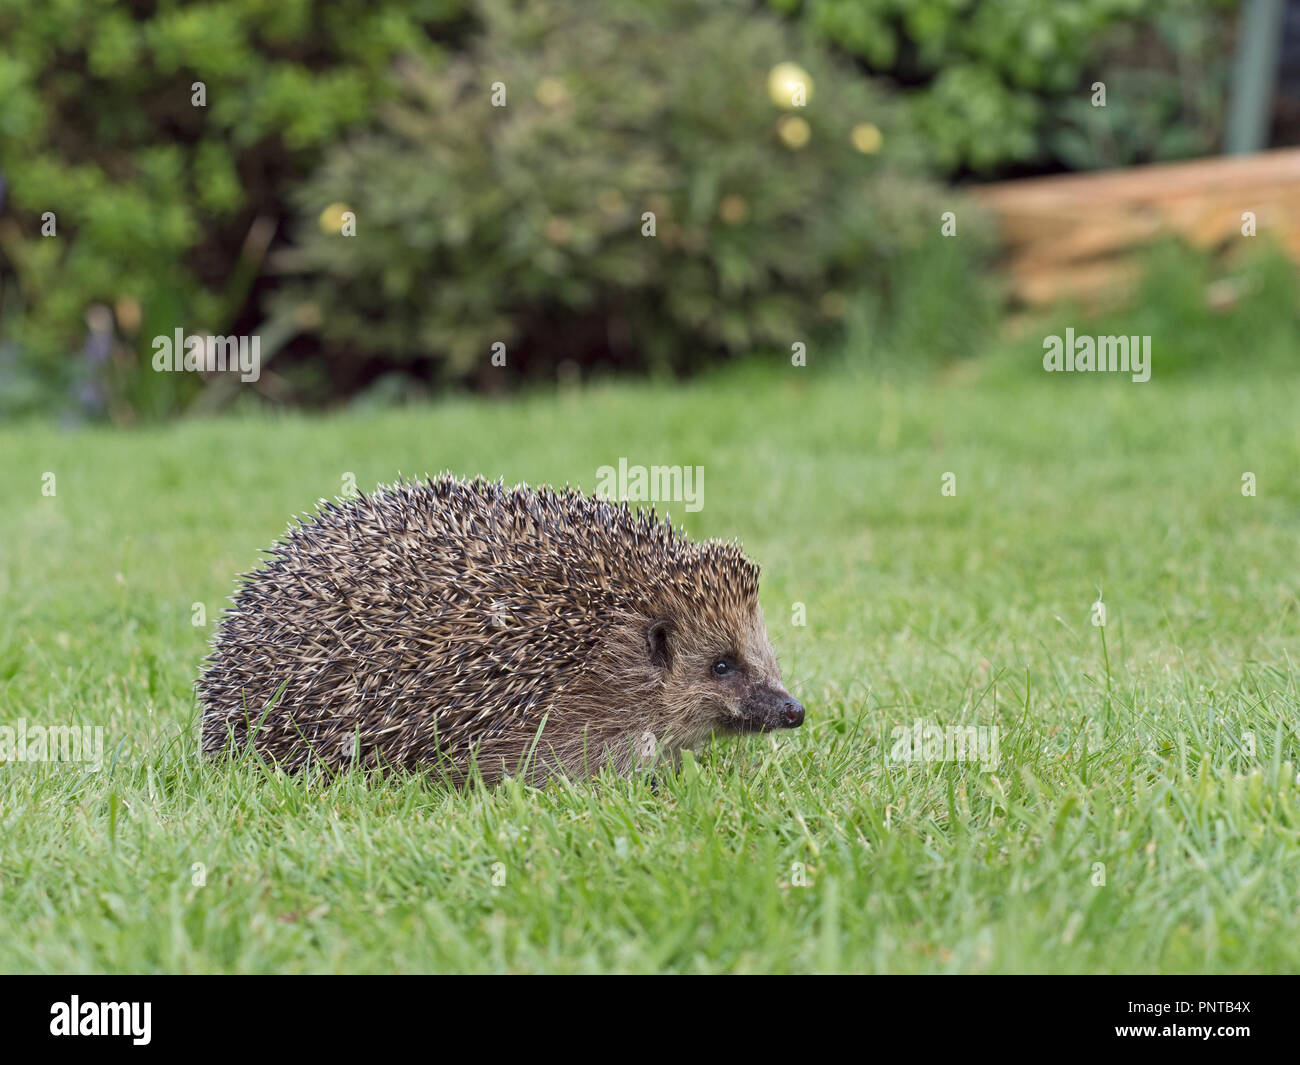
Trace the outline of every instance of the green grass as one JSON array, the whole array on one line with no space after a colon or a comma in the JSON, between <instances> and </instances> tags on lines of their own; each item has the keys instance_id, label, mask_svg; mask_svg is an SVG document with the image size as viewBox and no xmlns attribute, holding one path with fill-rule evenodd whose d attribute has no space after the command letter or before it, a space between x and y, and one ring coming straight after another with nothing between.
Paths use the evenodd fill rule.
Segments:
<instances>
[{"instance_id":1,"label":"green grass","mask_svg":"<svg viewBox=\"0 0 1300 1065\"><path fill-rule=\"evenodd\" d=\"M326 417L234 418L145 430L64 432L41 423L0 429L0 722L100 724L108 751L102 771L50 763L0 767L0 970L45 971L1275 971L1300 967L1300 785L1297 546L1300 541L1300 383L1293 374L1155 377L1145 385L1042 374L1031 355L1021 370L969 364L960 376L897 383L816 369L719 377L686 387L622 386L494 404L454 401L434 407ZM715 746L653 789L636 780L455 794L412 780L345 779L331 786L198 760L191 683L232 580L299 513L355 475L358 485L439 470L592 487L597 466L628 462L704 465L705 509L675 516L696 536L739 536L764 569L762 600L789 686L809 707L799 732ZM891 729L915 721L1000 727L1000 763L890 763ZM1090 623L1100 589L1109 614L1104 631ZM1258 496L1242 497L1242 472L1257 475ZM957 496L940 494L943 473L957 474ZM57 475L57 496L40 494L45 471ZM207 627L192 625L193 603L205 604Z\"/></svg>"}]
</instances>

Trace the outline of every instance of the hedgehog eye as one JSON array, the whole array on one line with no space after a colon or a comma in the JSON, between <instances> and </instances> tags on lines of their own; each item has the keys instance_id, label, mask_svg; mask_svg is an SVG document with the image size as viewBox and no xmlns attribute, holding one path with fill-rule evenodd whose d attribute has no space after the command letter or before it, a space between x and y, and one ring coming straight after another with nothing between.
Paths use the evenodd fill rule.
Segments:
<instances>
[{"instance_id":1,"label":"hedgehog eye","mask_svg":"<svg viewBox=\"0 0 1300 1065\"><path fill-rule=\"evenodd\" d=\"M730 675L735 670L732 664L727 658L720 658L712 664L712 673L716 676L722 677Z\"/></svg>"}]
</instances>

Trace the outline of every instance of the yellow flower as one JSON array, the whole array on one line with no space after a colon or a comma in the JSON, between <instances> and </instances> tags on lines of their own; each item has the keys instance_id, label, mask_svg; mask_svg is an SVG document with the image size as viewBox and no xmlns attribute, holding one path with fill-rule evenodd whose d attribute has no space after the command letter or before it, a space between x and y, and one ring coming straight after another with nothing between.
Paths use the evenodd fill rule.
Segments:
<instances>
[{"instance_id":1,"label":"yellow flower","mask_svg":"<svg viewBox=\"0 0 1300 1065\"><path fill-rule=\"evenodd\" d=\"M729 224L739 224L747 217L749 210L747 202L742 196L735 194L728 194L721 199L719 206L719 215L723 221Z\"/></svg>"},{"instance_id":2,"label":"yellow flower","mask_svg":"<svg viewBox=\"0 0 1300 1065\"><path fill-rule=\"evenodd\" d=\"M776 65L771 69L768 79L768 89L770 97L776 106L788 109L805 106L810 100L813 94L813 83L807 72L797 64L785 62Z\"/></svg>"},{"instance_id":3,"label":"yellow flower","mask_svg":"<svg viewBox=\"0 0 1300 1065\"><path fill-rule=\"evenodd\" d=\"M803 118L794 116L785 116L779 122L777 128L778 135L784 144L791 149L800 149L808 143L811 135L811 130L808 124Z\"/></svg>"},{"instance_id":4,"label":"yellow flower","mask_svg":"<svg viewBox=\"0 0 1300 1065\"><path fill-rule=\"evenodd\" d=\"M883 137L880 131L873 123L861 123L853 127L850 138L854 148L865 154L873 154L879 150L883 142Z\"/></svg>"},{"instance_id":5,"label":"yellow flower","mask_svg":"<svg viewBox=\"0 0 1300 1065\"><path fill-rule=\"evenodd\" d=\"M568 242L571 234L571 226L567 219L559 217L551 217L547 221L543 230L548 241L555 245L563 245Z\"/></svg>"},{"instance_id":6,"label":"yellow flower","mask_svg":"<svg viewBox=\"0 0 1300 1065\"><path fill-rule=\"evenodd\" d=\"M134 335L140 328L142 317L142 312L139 304L133 297L123 296L118 299L115 304L115 314L118 325L124 333Z\"/></svg>"},{"instance_id":7,"label":"yellow flower","mask_svg":"<svg viewBox=\"0 0 1300 1065\"><path fill-rule=\"evenodd\" d=\"M322 319L322 312L318 303L307 301L300 304L295 308L294 316L299 326L306 330L314 330L320 326Z\"/></svg>"},{"instance_id":8,"label":"yellow flower","mask_svg":"<svg viewBox=\"0 0 1300 1065\"><path fill-rule=\"evenodd\" d=\"M615 188L604 188L597 195L597 205L601 212L610 215L618 214L624 209L625 202L619 190Z\"/></svg>"},{"instance_id":9,"label":"yellow flower","mask_svg":"<svg viewBox=\"0 0 1300 1065\"><path fill-rule=\"evenodd\" d=\"M832 318L838 318L843 317L847 310L847 301L844 295L837 291L827 291L818 302L822 313Z\"/></svg>"},{"instance_id":10,"label":"yellow flower","mask_svg":"<svg viewBox=\"0 0 1300 1065\"><path fill-rule=\"evenodd\" d=\"M569 97L568 90L560 79L552 77L547 77L540 80L535 87L535 97L539 103L548 108L558 107L567 102Z\"/></svg>"},{"instance_id":11,"label":"yellow flower","mask_svg":"<svg viewBox=\"0 0 1300 1065\"><path fill-rule=\"evenodd\" d=\"M322 231L328 234L337 234L341 233L344 220L343 217L344 213L349 212L350 208L345 203L333 203L326 207L319 216L319 224Z\"/></svg>"}]
</instances>

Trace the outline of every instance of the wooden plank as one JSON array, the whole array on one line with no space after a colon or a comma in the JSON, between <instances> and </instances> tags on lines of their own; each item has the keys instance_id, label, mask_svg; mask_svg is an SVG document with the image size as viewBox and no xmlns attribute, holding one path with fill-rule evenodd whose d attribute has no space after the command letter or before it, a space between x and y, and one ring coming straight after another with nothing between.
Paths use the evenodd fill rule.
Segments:
<instances>
[{"instance_id":1,"label":"wooden plank","mask_svg":"<svg viewBox=\"0 0 1300 1065\"><path fill-rule=\"evenodd\" d=\"M1254 155L1226 157L1112 170L1022 179L979 186L972 190L975 196L994 207L1005 206L1011 209L1050 210L1054 207L1097 199L1119 202L1153 202L1184 194L1200 195L1209 190L1221 190L1240 195L1243 187L1269 185L1289 186L1300 181L1300 149L1283 149Z\"/></svg>"},{"instance_id":2,"label":"wooden plank","mask_svg":"<svg viewBox=\"0 0 1300 1065\"><path fill-rule=\"evenodd\" d=\"M1098 299L1109 289L1130 284L1136 275L1135 251L1165 234L1181 236L1196 247L1216 248L1229 244L1241 234L1242 212L1254 211L1260 235L1270 232L1300 262L1300 148L1112 171L1025 179L988 185L972 189L972 196L994 214L1007 252L1006 267L1014 297L1035 305L1065 298Z\"/></svg>"}]
</instances>

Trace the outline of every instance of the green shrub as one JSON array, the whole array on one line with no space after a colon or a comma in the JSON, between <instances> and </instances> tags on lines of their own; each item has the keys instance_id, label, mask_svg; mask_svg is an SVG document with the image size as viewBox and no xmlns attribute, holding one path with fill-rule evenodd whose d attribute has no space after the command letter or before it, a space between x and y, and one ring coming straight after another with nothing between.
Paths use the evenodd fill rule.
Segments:
<instances>
[{"instance_id":1,"label":"green shrub","mask_svg":"<svg viewBox=\"0 0 1300 1065\"><path fill-rule=\"evenodd\" d=\"M788 359L792 344L830 334L863 291L884 292L908 250L939 239L941 200L922 174L923 147L884 91L794 39L781 21L737 4L611 2L594 9L580 0L528 4L481 3L482 35L445 70L407 63L402 103L386 108L381 129L338 146L303 191L293 268L302 276L280 303L281 315L318 323L325 344L348 353L334 373L353 379L397 365L428 375L494 382L570 360L584 367L632 365L658 371L687 371L718 355L763 349ZM805 69L811 90L806 107L778 106L769 93L770 71L788 61ZM340 235L336 214L345 205L356 215L356 236ZM504 343L508 370L495 374L490 355ZM504 86L506 106L492 106L496 83Z\"/></svg>"},{"instance_id":2,"label":"green shrub","mask_svg":"<svg viewBox=\"0 0 1300 1065\"><path fill-rule=\"evenodd\" d=\"M0 0L0 177L5 188L0 240L0 406L10 410L63 394L70 385L108 385L106 400L118 418L172 411L201 386L192 374L147 374L151 337L174 331L228 333L257 323L254 283L265 245L284 211L285 187L313 166L322 147L363 121L391 91L390 62L401 53L435 61L439 53L427 31L462 32L461 0L422 0L376 6L366 0L216 0L143 6L123 0ZM43 213L55 213L57 236L41 236ZM207 107L192 104L193 83L204 82Z\"/></svg>"},{"instance_id":3,"label":"green shrub","mask_svg":"<svg viewBox=\"0 0 1300 1065\"><path fill-rule=\"evenodd\" d=\"M1186 375L1213 372L1229 375L1267 372L1281 378L1293 377L1300 362L1295 338L1300 332L1300 296L1294 264L1281 245L1262 237L1234 246L1229 250L1194 247L1176 237L1156 241L1142 252L1131 296L1120 304L1091 309L1063 304L1040 310L1019 322L1018 338L995 357L991 371L1008 380L1040 370L1046 336L1063 336L1069 327L1078 335L1151 337L1150 388ZM1084 381L1129 381L1123 374L1060 374L1059 382Z\"/></svg>"},{"instance_id":4,"label":"green shrub","mask_svg":"<svg viewBox=\"0 0 1300 1065\"><path fill-rule=\"evenodd\" d=\"M972 268L972 248L981 248L989 243L989 234L983 227L985 219L963 215L960 240L933 240L907 252L893 268L888 285L865 293L850 310L845 347L872 371L885 367L892 373L899 371L923 373L980 354L997 331L1001 308L999 292L982 271Z\"/></svg>"},{"instance_id":5,"label":"green shrub","mask_svg":"<svg viewBox=\"0 0 1300 1065\"><path fill-rule=\"evenodd\" d=\"M1212 95L1224 80L1231 55L1223 31L1231 26L1233 0L776 0L766 1L826 42L860 60L867 70L911 87L906 97L913 117L945 170L988 173L1024 164L1085 169L1135 160L1176 158L1208 151L1219 139L1222 117ZM1108 85L1107 107L1091 108L1089 87L1098 77ZM1170 127L1184 127L1184 134L1170 135Z\"/></svg>"},{"instance_id":6,"label":"green shrub","mask_svg":"<svg viewBox=\"0 0 1300 1065\"><path fill-rule=\"evenodd\" d=\"M1219 17L1212 6L1169 5L1143 23L1118 26L1110 35L1097 69L1106 76L1107 106L1093 107L1087 95L1078 92L1063 99L1053 110L1053 122L1044 137L1043 152L1073 170L1119 167L1215 154L1223 138L1229 92L1232 27L1230 21Z\"/></svg>"},{"instance_id":7,"label":"green shrub","mask_svg":"<svg viewBox=\"0 0 1300 1065\"><path fill-rule=\"evenodd\" d=\"M1151 336L1157 349L1152 359L1163 375L1222 367L1270 368L1280 373L1295 373L1297 362L1296 336L1300 333L1300 297L1294 264L1281 247L1264 238L1246 252L1224 258L1209 250L1192 248L1180 241L1168 240L1156 243L1145 254L1143 272L1130 309L1105 316L1111 331Z\"/></svg>"}]
</instances>

